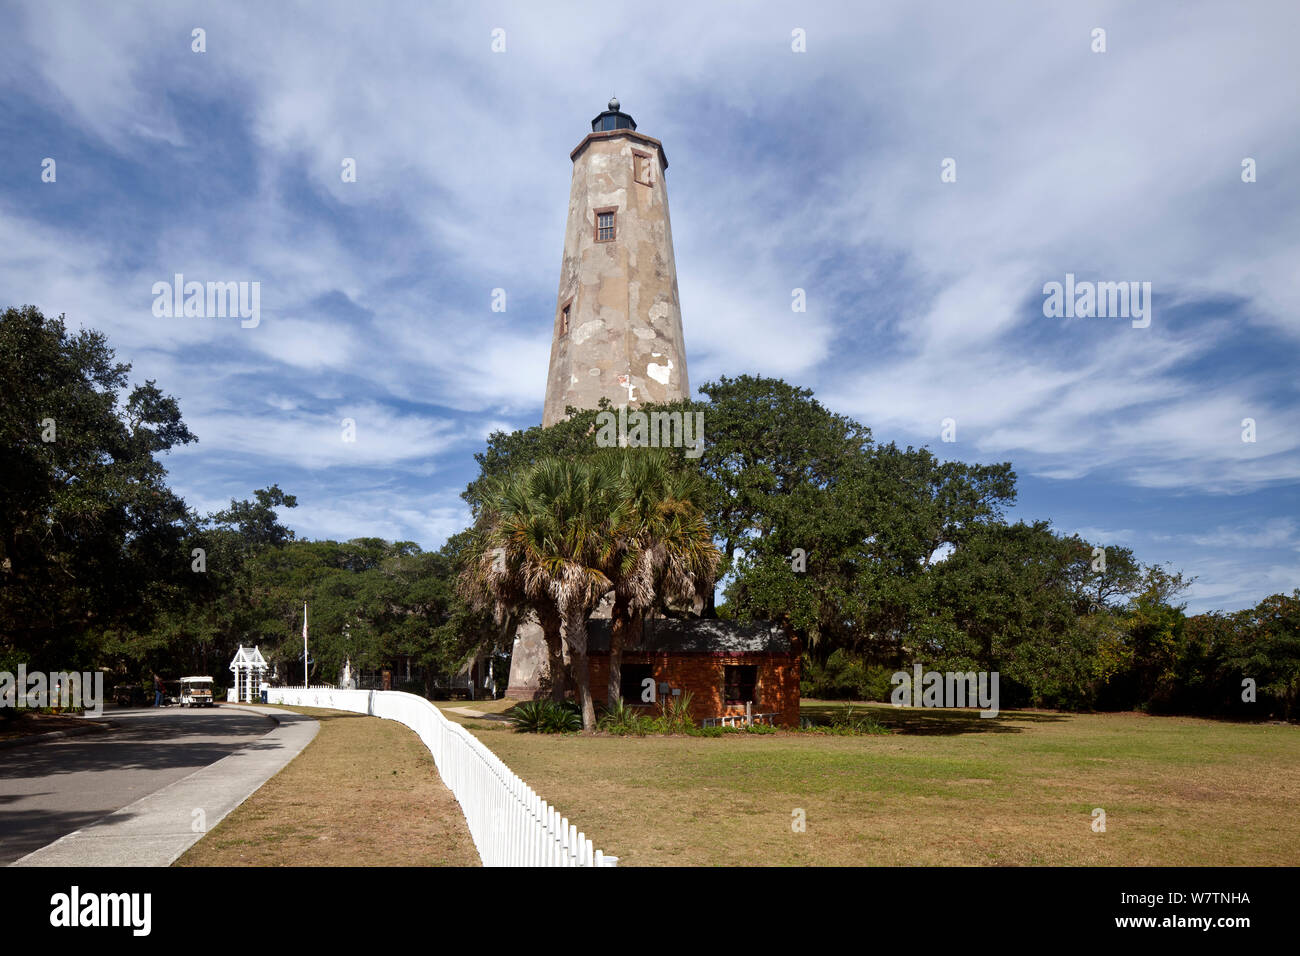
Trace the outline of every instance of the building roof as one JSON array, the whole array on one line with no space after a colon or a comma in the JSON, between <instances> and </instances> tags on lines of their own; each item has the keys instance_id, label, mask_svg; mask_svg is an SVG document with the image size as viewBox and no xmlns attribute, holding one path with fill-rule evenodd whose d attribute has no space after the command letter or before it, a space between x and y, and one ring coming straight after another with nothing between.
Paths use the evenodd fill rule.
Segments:
<instances>
[{"instance_id":1,"label":"building roof","mask_svg":"<svg viewBox=\"0 0 1300 956\"><path fill-rule=\"evenodd\" d=\"M660 653L710 653L733 654L757 653L792 654L795 650L789 635L780 625L770 622L741 622L728 620L695 618L656 618L644 620L642 640L630 640L624 651ZM588 621L588 652L595 654L608 654L612 621L608 619L593 619Z\"/></svg>"},{"instance_id":2,"label":"building roof","mask_svg":"<svg viewBox=\"0 0 1300 956\"><path fill-rule=\"evenodd\" d=\"M248 648L241 645L230 665L230 669L234 671L238 665L267 668L267 663L262 656L258 647Z\"/></svg>"}]
</instances>

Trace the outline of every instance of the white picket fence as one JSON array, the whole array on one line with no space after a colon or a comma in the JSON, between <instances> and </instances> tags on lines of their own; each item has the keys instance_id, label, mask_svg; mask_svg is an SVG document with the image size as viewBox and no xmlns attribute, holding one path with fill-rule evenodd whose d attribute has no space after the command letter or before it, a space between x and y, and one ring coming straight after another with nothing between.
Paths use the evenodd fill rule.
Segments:
<instances>
[{"instance_id":1,"label":"white picket fence","mask_svg":"<svg viewBox=\"0 0 1300 956\"><path fill-rule=\"evenodd\" d=\"M480 741L424 698L398 691L343 690L325 687L281 687L268 690L268 703L338 709L395 720L412 729L430 750L442 779L460 804L482 863L487 866L617 866L618 858L594 849L593 842L537 794Z\"/></svg>"}]
</instances>

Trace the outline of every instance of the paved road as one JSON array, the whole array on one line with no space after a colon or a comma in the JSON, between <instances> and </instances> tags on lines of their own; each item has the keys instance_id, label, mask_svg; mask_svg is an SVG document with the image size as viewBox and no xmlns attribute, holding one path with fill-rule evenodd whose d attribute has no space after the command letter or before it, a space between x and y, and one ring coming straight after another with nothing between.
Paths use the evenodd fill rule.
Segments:
<instances>
[{"instance_id":1,"label":"paved road","mask_svg":"<svg viewBox=\"0 0 1300 956\"><path fill-rule=\"evenodd\" d=\"M276 727L274 718L232 708L184 709L175 706L159 709L134 710L106 708L104 717L121 726L110 731L0 750L0 866L11 862L242 749L258 747L258 739Z\"/></svg>"}]
</instances>

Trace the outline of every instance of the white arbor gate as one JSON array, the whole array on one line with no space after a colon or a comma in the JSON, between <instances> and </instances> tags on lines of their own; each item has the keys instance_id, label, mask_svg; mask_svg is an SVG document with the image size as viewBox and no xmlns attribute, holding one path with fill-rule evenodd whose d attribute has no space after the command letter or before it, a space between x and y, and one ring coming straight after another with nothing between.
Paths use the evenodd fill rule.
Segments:
<instances>
[{"instance_id":1,"label":"white arbor gate","mask_svg":"<svg viewBox=\"0 0 1300 956\"><path fill-rule=\"evenodd\" d=\"M250 649L241 644L229 667L234 674L233 700L237 702L249 703L260 700L259 687L264 675L271 669L260 653L258 646Z\"/></svg>"},{"instance_id":2,"label":"white arbor gate","mask_svg":"<svg viewBox=\"0 0 1300 956\"><path fill-rule=\"evenodd\" d=\"M485 866L616 866L618 858L594 849L592 841L545 801L472 734L451 720L424 698L402 692L283 687L269 689L268 702L296 706L313 706L361 713L397 721L412 729L430 750L443 781L461 805L472 839Z\"/></svg>"}]
</instances>

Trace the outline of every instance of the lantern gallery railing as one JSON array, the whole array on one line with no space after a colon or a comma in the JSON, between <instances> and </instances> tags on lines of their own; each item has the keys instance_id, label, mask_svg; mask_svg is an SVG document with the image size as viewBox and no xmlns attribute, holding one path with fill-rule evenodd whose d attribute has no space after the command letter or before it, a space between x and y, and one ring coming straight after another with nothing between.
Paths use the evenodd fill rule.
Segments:
<instances>
[{"instance_id":1,"label":"lantern gallery railing","mask_svg":"<svg viewBox=\"0 0 1300 956\"><path fill-rule=\"evenodd\" d=\"M338 709L395 720L412 729L430 750L443 781L461 805L472 839L485 866L616 866L618 858L594 849L592 841L545 801L472 734L448 718L426 699L404 692L282 687L268 690L268 703Z\"/></svg>"}]
</instances>

